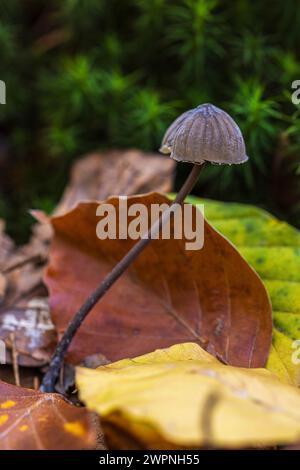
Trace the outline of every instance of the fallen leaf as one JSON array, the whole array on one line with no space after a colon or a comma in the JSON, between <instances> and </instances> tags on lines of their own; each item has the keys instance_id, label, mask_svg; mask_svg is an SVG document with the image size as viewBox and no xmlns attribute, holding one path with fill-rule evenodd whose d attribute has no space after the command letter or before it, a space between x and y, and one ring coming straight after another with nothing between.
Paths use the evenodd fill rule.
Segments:
<instances>
[{"instance_id":1,"label":"fallen leaf","mask_svg":"<svg viewBox=\"0 0 300 470\"><path fill-rule=\"evenodd\" d=\"M8 353L11 348L10 339L12 333L14 338L14 346L18 354L18 361L20 365L31 366L42 366L48 363L53 353L57 341L56 332L50 316L48 300L44 298L33 298L23 307L14 307L0 310L0 338L5 341L8 348ZM9 354L6 361L11 362Z\"/></svg>"},{"instance_id":2,"label":"fallen leaf","mask_svg":"<svg viewBox=\"0 0 300 470\"><path fill-rule=\"evenodd\" d=\"M30 300L31 296L41 295L46 296L47 292L42 283L42 275L45 265L46 259L40 257L38 253L28 253L24 246L23 248L16 251L9 259L2 271L6 278L7 284L6 294L3 301L3 306L16 306L25 300Z\"/></svg>"},{"instance_id":3,"label":"fallen leaf","mask_svg":"<svg viewBox=\"0 0 300 470\"><path fill-rule=\"evenodd\" d=\"M96 411L100 416L110 449L117 433L119 449L124 449L128 444L128 434L139 448L147 449L194 448L204 447L223 448L234 448L257 447L292 443L300 439L300 393L298 389L279 381L276 376L265 369L252 369L238 368L222 364L194 343L187 343L174 346L132 359L126 359L94 370L77 367L76 380L82 400L90 410ZM111 439L111 430L115 433Z\"/></svg>"},{"instance_id":4,"label":"fallen leaf","mask_svg":"<svg viewBox=\"0 0 300 470\"><path fill-rule=\"evenodd\" d=\"M166 192L170 191L173 186L173 180L175 172L175 163L172 159L156 154L148 154L135 149L123 151L111 151L104 153L93 153L86 156L76 162L73 167L69 184L65 190L61 200L55 210L56 215L61 214L76 206L76 204L84 200L103 200L112 195L129 195L146 193L151 191Z\"/></svg>"},{"instance_id":5,"label":"fallen leaf","mask_svg":"<svg viewBox=\"0 0 300 470\"><path fill-rule=\"evenodd\" d=\"M166 347L179 342L196 341L221 358L224 362L247 367L263 366L268 355L271 338L271 312L269 300L261 281L232 245L214 230L209 224L205 223L205 240L203 250L185 251L186 239L154 240L95 307L81 327L71 345L69 360L77 363L89 354L102 353L110 361L151 351L155 348ZM60 336L70 320L87 297L111 269L129 250L135 242L131 239L99 240L96 235L96 225L99 220L96 216L97 202L85 202L68 213L51 219L55 234L51 248L49 265L44 279L50 291L50 303L53 320ZM143 203L149 208L151 204L171 203L166 197L156 193L128 198L128 206L135 203ZM118 220L118 198L114 197L107 201L115 206Z\"/></svg>"},{"instance_id":6,"label":"fallen leaf","mask_svg":"<svg viewBox=\"0 0 300 470\"><path fill-rule=\"evenodd\" d=\"M7 357L10 362L10 344L7 340L7 328L1 328L7 317L14 319L16 334L16 346L19 364L30 366L39 366L49 362L55 343L55 334L41 334L41 328L36 329L32 326L30 335L28 329L22 341L22 330L18 325L26 320L28 305L38 297L47 297L47 292L42 282L42 275L48 255L50 241L52 237L52 229L46 217L35 211L34 214L40 223L33 225L31 240L25 245L17 249L11 240L5 233L5 223L0 219L0 339L5 340L8 351ZM105 197L112 192L122 194L132 194L132 192L146 192L153 189L164 191L169 191L172 187L175 165L173 161L155 154L146 154L136 150L130 150L121 152L113 151L102 154L94 153L83 158L76 162L72 170L71 180L64 193L54 213L60 213L72 208L81 198L86 200ZM32 346L35 338L39 338L36 351Z\"/></svg>"},{"instance_id":7,"label":"fallen leaf","mask_svg":"<svg viewBox=\"0 0 300 470\"><path fill-rule=\"evenodd\" d=\"M83 408L76 407L70 404L58 394L44 394L36 391L10 385L0 381L0 450L54 450L87 449L95 446L96 435L90 414Z\"/></svg>"},{"instance_id":8,"label":"fallen leaf","mask_svg":"<svg viewBox=\"0 0 300 470\"><path fill-rule=\"evenodd\" d=\"M195 203L204 203L206 216L213 226L237 246L240 252L261 277L269 293L273 308L273 316L274 324L272 346L267 366L270 370L278 374L282 379L299 386L300 382L300 364L294 364L292 360L293 349L292 345L295 340L300 340L300 232L286 223L278 220L270 214L258 208L241 204L218 202L189 197L189 201Z\"/></svg>"},{"instance_id":9,"label":"fallen leaf","mask_svg":"<svg viewBox=\"0 0 300 470\"><path fill-rule=\"evenodd\" d=\"M41 366L48 363L56 344L56 333L50 318L47 297L47 291L42 281L42 274L47 256L46 245L35 234L29 243L17 249L13 247L9 250L7 256L2 257L0 280L0 297L2 301L0 308L0 340L5 341L7 352L6 358L8 363L12 361L11 356L12 343L10 339L12 335L18 363L25 366Z\"/></svg>"},{"instance_id":10,"label":"fallen leaf","mask_svg":"<svg viewBox=\"0 0 300 470\"><path fill-rule=\"evenodd\" d=\"M0 221L0 271L2 271L3 267L15 249L14 243L13 242L9 236L5 233L5 223L1 218Z\"/></svg>"},{"instance_id":11,"label":"fallen leaf","mask_svg":"<svg viewBox=\"0 0 300 470\"><path fill-rule=\"evenodd\" d=\"M102 153L96 152L87 155L75 162L72 168L69 182L59 202L54 211L54 215L60 215L75 207L80 201L103 200L112 195L129 195L145 193L152 191L167 192L172 189L176 163L171 159L157 154L150 154L132 149L124 151L110 151ZM47 255L49 244L53 234L48 219L42 211L34 210L31 214L40 222L33 226L33 234L29 244Z\"/></svg>"}]
</instances>

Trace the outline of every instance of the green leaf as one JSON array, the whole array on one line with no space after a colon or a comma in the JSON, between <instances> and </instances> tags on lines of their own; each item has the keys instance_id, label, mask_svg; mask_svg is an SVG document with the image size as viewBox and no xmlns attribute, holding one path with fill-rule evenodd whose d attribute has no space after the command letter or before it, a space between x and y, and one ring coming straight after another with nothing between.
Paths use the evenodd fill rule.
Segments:
<instances>
[{"instance_id":1,"label":"green leaf","mask_svg":"<svg viewBox=\"0 0 300 470\"><path fill-rule=\"evenodd\" d=\"M190 196L187 201L196 204L204 204L205 216L212 225L235 245L237 246L240 252L261 277L267 289L271 299L273 310L273 344L267 364L267 368L285 380L296 385L300 386L300 365L294 364L291 358L295 350L291 347L294 341L300 339L300 232L286 223L278 220L270 214L258 208L248 205L233 203L227 203L201 199Z\"/></svg>"}]
</instances>

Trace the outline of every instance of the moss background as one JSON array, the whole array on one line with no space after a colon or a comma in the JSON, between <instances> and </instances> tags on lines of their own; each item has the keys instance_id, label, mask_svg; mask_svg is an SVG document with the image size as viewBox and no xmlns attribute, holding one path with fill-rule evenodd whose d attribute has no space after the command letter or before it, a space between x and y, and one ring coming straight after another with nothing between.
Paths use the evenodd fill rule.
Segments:
<instances>
[{"instance_id":1,"label":"moss background","mask_svg":"<svg viewBox=\"0 0 300 470\"><path fill-rule=\"evenodd\" d=\"M157 149L165 129L176 115L203 102L212 102L231 113L243 130L250 162L240 167L212 167L203 174L195 193L201 196L256 204L300 227L300 107L291 103L292 81L300 78L300 7L297 0L65 0L0 0L0 79L7 83L7 105L0 105L0 217L7 219L9 232L20 242L28 237L31 221L27 211L31 206L49 211L55 206L66 182L72 161L83 153L99 148L121 148L136 147L151 151ZM188 168L178 167L177 186L183 178Z\"/></svg>"}]
</instances>

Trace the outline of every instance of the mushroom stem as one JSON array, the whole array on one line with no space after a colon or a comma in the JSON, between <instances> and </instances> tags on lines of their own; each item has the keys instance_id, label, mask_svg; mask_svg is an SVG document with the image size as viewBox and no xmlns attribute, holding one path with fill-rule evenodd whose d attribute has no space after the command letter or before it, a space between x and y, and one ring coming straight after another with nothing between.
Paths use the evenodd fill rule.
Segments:
<instances>
[{"instance_id":1,"label":"mushroom stem","mask_svg":"<svg viewBox=\"0 0 300 470\"><path fill-rule=\"evenodd\" d=\"M187 179L178 193L175 200L170 206L152 226L149 230L118 263L86 300L74 316L69 324L57 346L47 371L43 379L40 389L44 392L53 392L63 363L64 358L68 350L70 344L77 331L84 320L89 313L96 304L105 294L143 250L159 232L164 223L168 221L174 208L175 204L182 204L187 195L190 193L198 179L201 170L204 165L195 164L192 169Z\"/></svg>"}]
</instances>

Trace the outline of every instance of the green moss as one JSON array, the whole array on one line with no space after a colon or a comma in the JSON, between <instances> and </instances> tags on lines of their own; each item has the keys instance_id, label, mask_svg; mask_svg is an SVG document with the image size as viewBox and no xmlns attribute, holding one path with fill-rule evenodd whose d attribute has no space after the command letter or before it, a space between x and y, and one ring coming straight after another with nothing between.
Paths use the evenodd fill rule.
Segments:
<instances>
[{"instance_id":1,"label":"green moss","mask_svg":"<svg viewBox=\"0 0 300 470\"><path fill-rule=\"evenodd\" d=\"M1 142L0 155L6 172L0 168L0 187L7 206L6 213L10 229L21 237L28 231L22 215L36 200L48 198L53 206L59 199L73 161L79 155L99 147L137 147L156 152L166 128L177 114L200 103L211 101L229 111L237 121L244 133L249 161L246 165L229 167L207 166L195 192L216 199L260 204L300 227L300 189L298 168L300 164L300 119L290 98L292 81L300 77L299 16L293 2L278 2L270 9L267 2L211 0L130 0L126 2L90 0L48 1L46 9L37 0L28 5L16 0L2 0L0 34L1 79L6 81L8 93L7 105L0 107ZM221 220L220 225L236 216L247 219L241 233L231 233L246 243L252 231L258 239L257 225L252 226L252 218L257 216L257 209L230 203L220 217L218 203L208 203L206 216ZM186 165L178 165L176 189L185 176ZM282 159L277 161L279 136L288 135L282 150ZM289 188L288 204L282 196L281 188ZM15 194L16 186L22 182L22 199ZM40 188L40 176L47 174L48 183ZM58 40L52 44L51 37ZM277 169L278 161L283 165Z\"/></svg>"}]
</instances>

